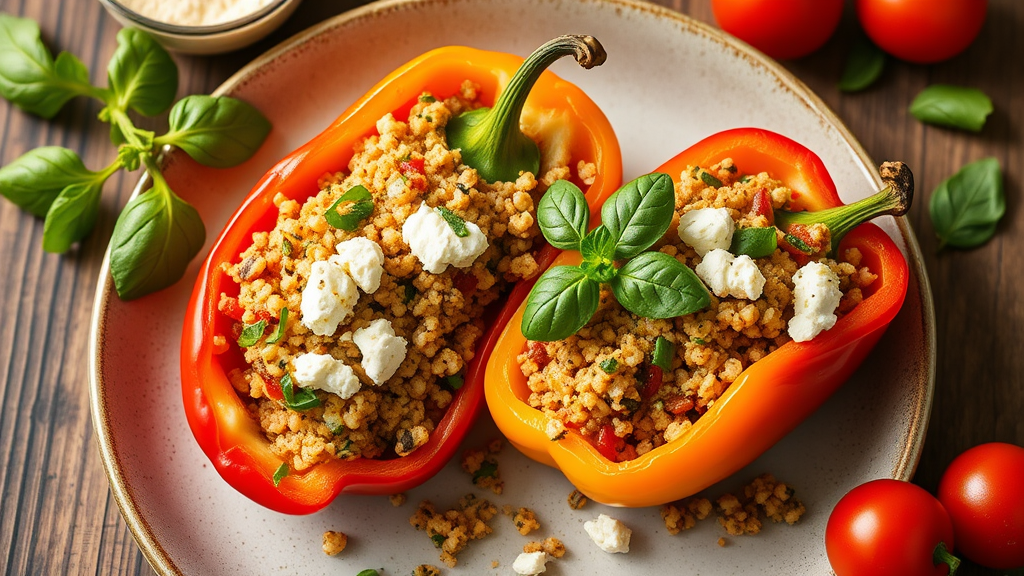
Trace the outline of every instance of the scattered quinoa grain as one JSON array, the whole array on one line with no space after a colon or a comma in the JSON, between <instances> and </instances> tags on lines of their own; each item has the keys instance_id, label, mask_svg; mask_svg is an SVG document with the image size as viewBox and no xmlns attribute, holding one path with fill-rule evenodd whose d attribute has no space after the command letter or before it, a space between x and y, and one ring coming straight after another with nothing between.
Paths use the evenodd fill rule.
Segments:
<instances>
[{"instance_id":1,"label":"scattered quinoa grain","mask_svg":"<svg viewBox=\"0 0 1024 576\"><path fill-rule=\"evenodd\" d=\"M410 519L410 524L418 530L425 530L435 546L440 549L440 560L450 567L457 566L457 554L466 547L471 540L478 540L490 534L493 529L487 524L497 513L497 508L488 501L470 494L460 499L456 507L448 510L439 512L431 502L423 501Z\"/></svg>"},{"instance_id":2,"label":"scattered quinoa grain","mask_svg":"<svg viewBox=\"0 0 1024 576\"><path fill-rule=\"evenodd\" d=\"M405 504L407 500L407 497L405 493L397 493L389 496L389 500L393 507L399 507Z\"/></svg>"},{"instance_id":3,"label":"scattered quinoa grain","mask_svg":"<svg viewBox=\"0 0 1024 576\"><path fill-rule=\"evenodd\" d=\"M578 490L574 490L569 495L567 499L569 507L574 510L582 509L588 503L588 499L583 493Z\"/></svg>"},{"instance_id":4,"label":"scattered quinoa grain","mask_svg":"<svg viewBox=\"0 0 1024 576\"><path fill-rule=\"evenodd\" d=\"M726 547L727 541L724 537L720 537L717 541L718 546L722 547Z\"/></svg>"},{"instance_id":5,"label":"scattered quinoa grain","mask_svg":"<svg viewBox=\"0 0 1024 576\"><path fill-rule=\"evenodd\" d=\"M542 551L555 558L560 558L564 556L566 552L565 544L557 538L553 537L549 537L541 542L532 541L523 546L523 553L529 553Z\"/></svg>"},{"instance_id":6,"label":"scattered quinoa grain","mask_svg":"<svg viewBox=\"0 0 1024 576\"><path fill-rule=\"evenodd\" d=\"M347 547L348 538L346 534L336 531L325 531L323 534L322 548L324 553L330 556L334 556L342 552Z\"/></svg>"},{"instance_id":7,"label":"scattered quinoa grain","mask_svg":"<svg viewBox=\"0 0 1024 576\"><path fill-rule=\"evenodd\" d=\"M539 522L534 511L524 507L520 507L515 513L512 518L518 532L523 535L527 535L532 531L540 528Z\"/></svg>"},{"instance_id":8,"label":"scattered quinoa grain","mask_svg":"<svg viewBox=\"0 0 1024 576\"><path fill-rule=\"evenodd\" d=\"M471 475L473 484L481 488L489 489L494 493L499 495L503 492L504 484L498 466L497 456L503 445L501 439L490 441L485 449L471 449L466 451L461 462L462 469Z\"/></svg>"},{"instance_id":9,"label":"scattered quinoa grain","mask_svg":"<svg viewBox=\"0 0 1024 576\"><path fill-rule=\"evenodd\" d=\"M442 572L439 568L432 565L424 564L420 565L413 569L412 576L441 576Z\"/></svg>"}]
</instances>

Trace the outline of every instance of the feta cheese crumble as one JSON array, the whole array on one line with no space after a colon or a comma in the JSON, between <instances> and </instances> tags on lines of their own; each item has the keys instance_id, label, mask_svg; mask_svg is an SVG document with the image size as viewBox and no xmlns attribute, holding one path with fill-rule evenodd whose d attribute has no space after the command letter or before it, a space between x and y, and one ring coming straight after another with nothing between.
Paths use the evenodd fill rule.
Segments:
<instances>
[{"instance_id":1,"label":"feta cheese crumble","mask_svg":"<svg viewBox=\"0 0 1024 576\"><path fill-rule=\"evenodd\" d=\"M297 383L304 388L315 388L338 395L343 399L348 399L358 391L361 385L353 370L341 360L336 359L328 354L307 353L297 356L292 362L294 369L292 376Z\"/></svg>"},{"instance_id":2,"label":"feta cheese crumble","mask_svg":"<svg viewBox=\"0 0 1024 576\"><path fill-rule=\"evenodd\" d=\"M722 249L716 249L707 253L695 269L697 274L717 297L730 297L752 300L756 300L761 296L766 280L754 261L747 255L735 256L726 250Z\"/></svg>"},{"instance_id":3,"label":"feta cheese crumble","mask_svg":"<svg viewBox=\"0 0 1024 576\"><path fill-rule=\"evenodd\" d=\"M840 281L836 274L825 264L818 262L810 262L797 271L793 277L794 285L794 307L795 313L788 326L788 333L794 341L801 342L811 340L821 332L830 328L836 323L837 317L834 313L842 297L842 293L839 287Z\"/></svg>"},{"instance_id":4,"label":"feta cheese crumble","mask_svg":"<svg viewBox=\"0 0 1024 576\"><path fill-rule=\"evenodd\" d=\"M310 275L301 295L300 308L302 324L319 336L330 336L337 330L339 324L351 315L358 300L358 293L356 285L344 269L334 263L327 261L320 261L312 263Z\"/></svg>"},{"instance_id":5,"label":"feta cheese crumble","mask_svg":"<svg viewBox=\"0 0 1024 576\"><path fill-rule=\"evenodd\" d=\"M407 342L404 338L397 336L390 321L383 319L376 319L366 327L358 329L354 332L352 339L359 349L362 355L361 364L366 374L375 384L380 385L392 377L405 359Z\"/></svg>"},{"instance_id":6,"label":"feta cheese crumble","mask_svg":"<svg viewBox=\"0 0 1024 576\"><path fill-rule=\"evenodd\" d=\"M379 288L381 277L383 273L384 255L380 245L369 239L362 237L357 237L337 244L336 249L337 254L330 257L329 261L341 267L355 282L364 293L373 294Z\"/></svg>"},{"instance_id":7,"label":"feta cheese crumble","mask_svg":"<svg viewBox=\"0 0 1024 576\"><path fill-rule=\"evenodd\" d=\"M678 234L681 240L693 248L702 257L709 252L716 249L726 250L730 247L735 229L735 223L727 208L703 208L686 212L680 218L678 228Z\"/></svg>"},{"instance_id":8,"label":"feta cheese crumble","mask_svg":"<svg viewBox=\"0 0 1024 576\"><path fill-rule=\"evenodd\" d=\"M513 563L512 568L518 574L528 576L539 574L546 571L546 564L549 558L546 552L541 551L535 552L525 552L520 554Z\"/></svg>"},{"instance_id":9,"label":"feta cheese crumble","mask_svg":"<svg viewBox=\"0 0 1024 576\"><path fill-rule=\"evenodd\" d=\"M417 211L406 220L402 227L402 236L412 253L422 262L424 270L433 274L442 274L450 265L460 268L469 267L488 247L487 238L476 223L464 222L469 234L464 237L457 236L452 228L437 211L431 208L424 202Z\"/></svg>"},{"instance_id":10,"label":"feta cheese crumble","mask_svg":"<svg viewBox=\"0 0 1024 576\"><path fill-rule=\"evenodd\" d=\"M598 518L584 523L584 529L595 543L604 551L610 553L628 553L631 530L620 521L602 513Z\"/></svg>"}]
</instances>

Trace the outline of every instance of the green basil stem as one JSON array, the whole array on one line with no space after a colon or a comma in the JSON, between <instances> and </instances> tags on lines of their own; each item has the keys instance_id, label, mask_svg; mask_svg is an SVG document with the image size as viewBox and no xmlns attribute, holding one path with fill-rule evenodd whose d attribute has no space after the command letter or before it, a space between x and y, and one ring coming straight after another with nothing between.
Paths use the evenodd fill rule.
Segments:
<instances>
[{"instance_id":1,"label":"green basil stem","mask_svg":"<svg viewBox=\"0 0 1024 576\"><path fill-rule=\"evenodd\" d=\"M594 37L581 35L564 35L545 43L526 59L510 81L492 108L479 108L451 119L445 128L449 147L461 149L463 163L476 169L481 177L490 182L515 181L521 171L537 173L540 167L540 153L538 145L520 131L520 120L525 102L533 86L544 70L563 56L572 55L585 70L603 64L607 56L600 43Z\"/></svg>"},{"instance_id":2,"label":"green basil stem","mask_svg":"<svg viewBox=\"0 0 1024 576\"><path fill-rule=\"evenodd\" d=\"M886 186L883 190L867 198L851 204L814 212L793 212L782 210L774 210L775 225L786 233L793 224L809 225L821 223L828 227L831 237L831 247L829 253L834 254L842 238L851 230L862 223L878 216L885 215L901 216L908 211L912 203L914 186L913 175L907 166L901 162L884 162L880 168L880 174Z\"/></svg>"},{"instance_id":3,"label":"green basil stem","mask_svg":"<svg viewBox=\"0 0 1024 576\"><path fill-rule=\"evenodd\" d=\"M942 564L946 564L949 567L948 576L954 576L961 562L960 559L950 553L947 548L944 542L939 542L936 546L933 552L933 565L938 566Z\"/></svg>"}]
</instances>

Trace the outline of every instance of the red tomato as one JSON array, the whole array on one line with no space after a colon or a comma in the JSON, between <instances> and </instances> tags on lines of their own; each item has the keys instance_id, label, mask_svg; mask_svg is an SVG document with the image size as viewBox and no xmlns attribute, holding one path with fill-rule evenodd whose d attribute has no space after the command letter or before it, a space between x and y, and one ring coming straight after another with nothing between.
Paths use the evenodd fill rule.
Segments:
<instances>
[{"instance_id":1,"label":"red tomato","mask_svg":"<svg viewBox=\"0 0 1024 576\"><path fill-rule=\"evenodd\" d=\"M857 0L856 7L859 19L864 29L873 42L885 51L901 59L917 63L933 63L948 59L964 50L977 36L984 22L987 8L987 0Z\"/></svg>"},{"instance_id":2,"label":"red tomato","mask_svg":"<svg viewBox=\"0 0 1024 576\"><path fill-rule=\"evenodd\" d=\"M951 550L953 546L953 528L949 517L938 500L916 485L896 480L882 479L866 483L853 489L838 502L828 520L825 537L826 550L831 565L837 576L943 576L949 573L949 566L941 562L937 565L933 563L933 555L940 544Z\"/></svg>"},{"instance_id":3,"label":"red tomato","mask_svg":"<svg viewBox=\"0 0 1024 576\"><path fill-rule=\"evenodd\" d=\"M833 35L842 14L843 0L711 0L714 17L722 29L776 59L790 59L805 56L821 47Z\"/></svg>"},{"instance_id":4,"label":"red tomato","mask_svg":"<svg viewBox=\"0 0 1024 576\"><path fill-rule=\"evenodd\" d=\"M956 458L945 471L939 486L939 498L952 519L958 550L965 556L979 564L997 569L1010 569L1024 567L1024 448L1006 443L988 443L971 448Z\"/></svg>"}]
</instances>

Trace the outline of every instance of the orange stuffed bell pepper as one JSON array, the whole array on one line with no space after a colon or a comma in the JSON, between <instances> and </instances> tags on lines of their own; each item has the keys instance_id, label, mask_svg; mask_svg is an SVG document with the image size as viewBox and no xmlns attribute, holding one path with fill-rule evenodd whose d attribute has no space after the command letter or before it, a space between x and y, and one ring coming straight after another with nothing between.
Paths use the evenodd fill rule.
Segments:
<instances>
[{"instance_id":1,"label":"orange stuffed bell pepper","mask_svg":"<svg viewBox=\"0 0 1024 576\"><path fill-rule=\"evenodd\" d=\"M771 205L762 189L746 207L777 227L770 239L772 263L790 258L774 247L795 253L793 268L831 252L859 249L860 263L878 278L862 289L863 300L842 315L834 325L807 341L788 341L744 368L715 400L700 409L693 397L656 395L660 386L670 388L677 382L662 379L662 367L669 369L676 349L667 341L665 358L658 361L660 342L652 345L653 353L636 368L638 395L628 407L626 399L614 399L611 385L603 398L579 401L594 413L603 406L629 412L614 425L604 424L596 430L571 419L572 410L550 397L540 397L546 412L529 405L532 391L522 367L529 363L535 378L557 355L572 366L573 380L595 369L603 351L589 365L584 352L569 348L571 341L537 342L525 338L523 318L526 286L520 285L508 305L519 308L497 341L487 367L485 389L488 406L496 424L514 446L533 459L561 470L572 484L589 497L605 504L636 507L664 504L693 494L739 471L787 434L823 403L857 368L897 313L905 297L909 275L905 258L892 240L879 228L863 221L881 214L901 215L908 209L912 193L912 177L902 164L883 165L882 175L889 187L868 199L844 207L824 166L815 154L788 138L763 130L745 128L716 133L686 150L657 169L678 181L688 166L707 169L731 157L733 164L721 164L732 179L764 172L793 191L786 210ZM681 433L639 453L629 442L631 427L644 424L628 418L645 403L668 418L689 418ZM550 266L579 264L580 253L565 251L543 263ZM705 349L707 342L684 333L677 343L697 353ZM693 169L695 183L703 179L711 190L722 184L714 175ZM599 368L610 375L624 368L623 358L613 363L615 353ZM812 233L817 222L829 227L835 246ZM578 382L558 382L550 387L569 395ZM657 329L656 321L643 321L646 331ZM598 337L579 334L572 338L589 338L588 346ZM686 319L677 316L674 331ZM703 317L715 322L714 314Z\"/></svg>"},{"instance_id":2,"label":"orange stuffed bell pepper","mask_svg":"<svg viewBox=\"0 0 1024 576\"><path fill-rule=\"evenodd\" d=\"M548 154L562 154L596 168L593 174L571 176L587 190L588 201L598 205L616 188L622 175L619 147L606 117L580 89L545 70L554 60L571 53L585 68L603 63L604 51L592 37L563 37L546 43L525 61L515 56L460 47L441 48L422 55L391 73L317 136L277 164L257 184L219 236L201 270L187 310L182 343L181 368L184 405L193 434L222 477L243 494L262 505L284 513L303 514L321 509L342 491L364 494L392 494L414 487L431 477L449 460L476 417L483 398L482 372L496 333L481 335L476 341L476 354L464 369L465 386L452 376L447 381L451 402L438 410L436 425L425 441L400 432L393 452L378 458L330 459L296 471L277 452L248 404L254 400L236 391L238 371L250 368L244 355L253 342L288 341L287 330L300 320L295 306L290 318L240 306L239 285L227 272L239 269L240 254L254 246L254 233L273 231L283 202L303 202L319 194L321 177L346 169L358 143L377 134L377 121L389 114L404 119L415 105L426 106L459 94L465 80L477 85L478 101L493 106L452 117L448 125L450 148L461 148L462 159L486 181L515 181L522 170L537 174ZM291 410L297 421L305 421L330 395L301 387L295 367L282 360L281 368L295 371L280 377L260 373L258 394L278 403L270 408ZM407 158L400 163L402 193L427 194L423 158ZM354 199L345 213L332 206L334 219L375 214L372 204L386 202L386 198ZM475 277L455 272L453 285L467 301L476 290ZM458 237L470 224L451 210L435 208ZM540 146L520 132L520 121L537 137ZM417 267L405 284L406 299L415 282ZM407 440L411 451L403 457L394 456ZM280 250L289 255L300 246L287 242ZM364 363L363 380L374 378ZM352 368L341 370L354 379ZM245 266L245 276L257 274Z\"/></svg>"}]
</instances>

